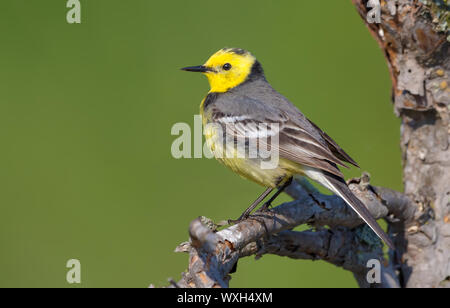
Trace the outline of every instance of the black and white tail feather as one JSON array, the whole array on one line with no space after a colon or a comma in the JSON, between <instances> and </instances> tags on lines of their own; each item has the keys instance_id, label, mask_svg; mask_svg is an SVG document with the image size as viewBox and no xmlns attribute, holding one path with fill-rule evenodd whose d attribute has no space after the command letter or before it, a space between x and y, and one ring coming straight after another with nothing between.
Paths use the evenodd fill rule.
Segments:
<instances>
[{"instance_id":1,"label":"black and white tail feather","mask_svg":"<svg viewBox=\"0 0 450 308\"><path fill-rule=\"evenodd\" d=\"M308 177L319 183L343 199L369 226L392 250L396 248L391 240L378 224L366 207L351 191L347 185L343 178L338 177L335 175L327 172L312 168L306 168L305 173Z\"/></svg>"}]
</instances>

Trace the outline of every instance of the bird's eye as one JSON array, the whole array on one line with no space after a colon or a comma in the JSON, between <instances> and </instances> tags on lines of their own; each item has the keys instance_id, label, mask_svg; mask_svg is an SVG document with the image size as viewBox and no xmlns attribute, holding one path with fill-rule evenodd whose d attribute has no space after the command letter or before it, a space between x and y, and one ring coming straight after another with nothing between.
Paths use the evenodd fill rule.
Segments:
<instances>
[{"instance_id":1,"label":"bird's eye","mask_svg":"<svg viewBox=\"0 0 450 308\"><path fill-rule=\"evenodd\" d=\"M232 67L230 63L226 63L223 65L223 69L227 71L231 69L231 67Z\"/></svg>"}]
</instances>

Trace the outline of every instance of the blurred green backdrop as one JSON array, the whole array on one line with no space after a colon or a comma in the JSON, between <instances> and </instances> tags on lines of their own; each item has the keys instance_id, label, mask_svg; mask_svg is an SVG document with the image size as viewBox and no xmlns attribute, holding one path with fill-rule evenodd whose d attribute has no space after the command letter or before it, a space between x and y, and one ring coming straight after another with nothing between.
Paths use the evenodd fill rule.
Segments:
<instances>
[{"instance_id":1,"label":"blurred green backdrop","mask_svg":"<svg viewBox=\"0 0 450 308\"><path fill-rule=\"evenodd\" d=\"M82 287L147 287L150 283L166 286L168 277L178 278L187 265L187 255L173 253L174 248L188 237L187 230L190 221L201 214L217 220L237 217L261 191L261 187L243 180L213 160L203 159L173 159L170 152L171 144L176 137L169 133L176 121L192 124L200 102L209 88L203 76L181 72L179 68L203 63L213 52L225 46L249 49L262 63L270 82L335 139L372 175L373 183L401 190L401 164L398 144L399 122L393 114L390 102L390 82L384 58L356 12L350 1L300 1L236 0L154 1L82 0L82 24L66 23L66 0L31 1L19 0L1 0L0 5L0 248L0 287L67 287L65 262L73 258L80 259L82 267ZM238 270L231 282L232 287L356 287L351 274L324 262L297 261L266 255L259 262L249 258L240 261ZM361 170L344 170L347 177L358 176Z\"/></svg>"}]
</instances>

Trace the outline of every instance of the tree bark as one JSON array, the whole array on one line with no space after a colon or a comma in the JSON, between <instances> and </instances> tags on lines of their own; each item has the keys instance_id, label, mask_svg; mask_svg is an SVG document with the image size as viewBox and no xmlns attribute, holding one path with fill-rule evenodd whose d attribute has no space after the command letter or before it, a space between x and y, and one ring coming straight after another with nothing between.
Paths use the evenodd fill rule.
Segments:
<instances>
[{"instance_id":1,"label":"tree bark","mask_svg":"<svg viewBox=\"0 0 450 308\"><path fill-rule=\"evenodd\" d=\"M400 283L404 287L450 287L450 155L449 146L450 120L450 100L449 79L450 71L449 42L450 37L448 32L449 14L448 7L440 1L394 0L381 2L381 23L368 23L366 17L368 12L367 1L353 0L361 16L365 21L371 33L378 42L387 60L393 85L392 96L395 112L401 119L401 147L402 151L404 192L414 202L415 214L402 222L390 224L392 231L398 234L396 238L397 251L394 256L394 267L399 270Z\"/></svg>"}]
</instances>

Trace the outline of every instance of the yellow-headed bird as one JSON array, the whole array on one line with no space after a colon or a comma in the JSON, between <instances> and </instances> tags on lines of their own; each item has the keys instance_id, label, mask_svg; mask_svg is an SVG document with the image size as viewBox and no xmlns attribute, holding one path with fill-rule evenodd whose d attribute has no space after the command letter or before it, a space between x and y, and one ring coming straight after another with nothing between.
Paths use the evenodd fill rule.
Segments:
<instances>
[{"instance_id":1,"label":"yellow-headed bird","mask_svg":"<svg viewBox=\"0 0 450 308\"><path fill-rule=\"evenodd\" d=\"M293 177L297 175L306 176L319 183L339 196L371 227L374 232L393 249L393 243L377 223L365 206L349 189L338 166L347 163L358 166L356 162L324 132L316 125L305 117L290 101L273 89L266 79L261 65L251 53L242 49L234 48L223 48L210 57L204 65L182 68L186 71L201 72L208 78L211 90L202 102L200 107L207 143L217 159L238 174L267 188L264 192L244 213L238 220L244 219L275 188L279 189L265 206L271 203L281 191L289 185ZM248 156L252 143L256 148L263 144L270 144L270 138L277 141L277 152L279 159L273 168L262 168L263 157ZM242 147L237 146L237 139L243 139ZM246 155L238 155L244 151ZM273 124L278 125L273 129Z\"/></svg>"}]
</instances>

